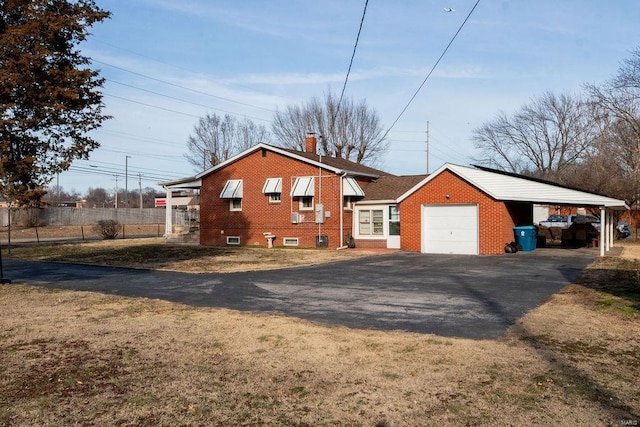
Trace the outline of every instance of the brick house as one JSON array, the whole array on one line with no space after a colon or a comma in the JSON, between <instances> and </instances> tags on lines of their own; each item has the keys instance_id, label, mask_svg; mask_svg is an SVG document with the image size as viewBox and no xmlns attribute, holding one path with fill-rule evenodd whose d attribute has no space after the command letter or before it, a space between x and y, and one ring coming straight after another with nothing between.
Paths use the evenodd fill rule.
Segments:
<instances>
[{"instance_id":1,"label":"brick house","mask_svg":"<svg viewBox=\"0 0 640 427\"><path fill-rule=\"evenodd\" d=\"M601 255L613 245L613 211L629 209L623 201L560 186L552 183L480 167L470 167L446 164L430 175L397 176L343 159L316 155L316 137L308 135L304 152L260 144L194 177L164 183L167 193L167 234L174 233L171 194L177 188L200 189L200 214L199 243L206 245L244 245L317 247L340 248L350 243L350 235L358 248L392 248L425 253L502 254L506 243L514 241L514 226L533 224L534 204L581 206L599 210L603 219Z\"/></svg>"},{"instance_id":2,"label":"brick house","mask_svg":"<svg viewBox=\"0 0 640 427\"><path fill-rule=\"evenodd\" d=\"M402 224L400 232L401 249L425 253L502 254L506 243L514 241L514 226L533 225L533 207L537 204L548 204L568 206L581 206L599 210L603 219L601 255L613 245L613 211L628 210L625 201L565 187L549 182L481 167L468 167L450 164L445 164L395 200L402 215Z\"/></svg>"},{"instance_id":3,"label":"brick house","mask_svg":"<svg viewBox=\"0 0 640 427\"><path fill-rule=\"evenodd\" d=\"M259 144L195 177L164 183L165 188L200 188L200 243L204 245L262 245L338 248L345 245L352 232L353 203L365 196L362 188L372 181L388 173L340 158L316 155L316 137L310 134L306 140L306 151L291 150L264 144ZM173 229L172 220L167 218L168 231Z\"/></svg>"}]
</instances>

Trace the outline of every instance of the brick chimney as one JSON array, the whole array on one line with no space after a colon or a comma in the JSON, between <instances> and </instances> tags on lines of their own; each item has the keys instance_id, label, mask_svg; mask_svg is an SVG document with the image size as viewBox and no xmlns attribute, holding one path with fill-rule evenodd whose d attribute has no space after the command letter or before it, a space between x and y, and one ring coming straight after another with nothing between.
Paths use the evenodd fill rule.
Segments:
<instances>
[{"instance_id":1,"label":"brick chimney","mask_svg":"<svg viewBox=\"0 0 640 427\"><path fill-rule=\"evenodd\" d=\"M305 139L306 146L305 150L306 152L316 154L317 150L317 140L314 132L308 132L306 136L306 141Z\"/></svg>"}]
</instances>

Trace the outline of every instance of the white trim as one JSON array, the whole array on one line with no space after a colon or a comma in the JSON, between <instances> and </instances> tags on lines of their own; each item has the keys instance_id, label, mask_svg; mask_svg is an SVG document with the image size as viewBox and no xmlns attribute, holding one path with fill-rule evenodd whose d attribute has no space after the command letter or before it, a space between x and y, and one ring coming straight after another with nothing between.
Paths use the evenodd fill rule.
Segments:
<instances>
[{"instance_id":1,"label":"white trim","mask_svg":"<svg viewBox=\"0 0 640 427\"><path fill-rule=\"evenodd\" d=\"M260 143L252 147L214 166L213 167L198 174L195 178L198 179L210 173L223 168L232 163L246 156L263 149L291 158L310 164L316 167L321 167L327 170L333 171L335 173L340 173L344 171L320 162L312 160L280 148L262 143ZM379 176L377 175L359 174L357 175L368 176Z\"/></svg>"},{"instance_id":2,"label":"white trim","mask_svg":"<svg viewBox=\"0 0 640 427\"><path fill-rule=\"evenodd\" d=\"M402 201L442 173L447 170L461 178L498 201L519 201L543 204L558 204L579 206L606 207L614 209L630 209L624 201L583 191L576 190L556 185L534 181L523 178L498 173L480 169L446 163L433 173L421 181L398 198L398 203Z\"/></svg>"},{"instance_id":3,"label":"white trim","mask_svg":"<svg viewBox=\"0 0 640 427\"><path fill-rule=\"evenodd\" d=\"M228 236L227 235L226 240L227 245L240 245L241 241L239 236ZM235 241L232 241L233 240Z\"/></svg>"},{"instance_id":4,"label":"white trim","mask_svg":"<svg viewBox=\"0 0 640 427\"><path fill-rule=\"evenodd\" d=\"M241 199L243 196L243 179L234 179L232 180L228 180L225 185L220 195L220 198L227 199Z\"/></svg>"}]
</instances>

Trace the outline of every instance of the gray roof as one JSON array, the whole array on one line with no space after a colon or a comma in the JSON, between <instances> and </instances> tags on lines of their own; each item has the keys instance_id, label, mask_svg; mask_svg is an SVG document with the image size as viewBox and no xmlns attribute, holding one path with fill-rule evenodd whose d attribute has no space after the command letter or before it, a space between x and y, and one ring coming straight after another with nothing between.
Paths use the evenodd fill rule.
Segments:
<instances>
[{"instance_id":1,"label":"gray roof","mask_svg":"<svg viewBox=\"0 0 640 427\"><path fill-rule=\"evenodd\" d=\"M393 201L397 199L406 192L427 177L427 175L409 175L407 176L381 176L364 187L365 197L358 202L388 201Z\"/></svg>"}]
</instances>

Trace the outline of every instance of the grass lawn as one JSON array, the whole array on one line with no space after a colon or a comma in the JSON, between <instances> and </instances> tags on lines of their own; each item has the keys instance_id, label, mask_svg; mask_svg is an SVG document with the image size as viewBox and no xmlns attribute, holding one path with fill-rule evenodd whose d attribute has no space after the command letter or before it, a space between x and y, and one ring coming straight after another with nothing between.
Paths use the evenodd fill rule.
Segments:
<instances>
[{"instance_id":1,"label":"grass lawn","mask_svg":"<svg viewBox=\"0 0 640 427\"><path fill-rule=\"evenodd\" d=\"M475 341L401 332L386 332L330 327L289 317L193 307L161 301L84 292L50 290L28 285L1 285L0 295L0 425L254 425L337 426L474 425L637 425L640 421L640 244L625 242L623 256L599 258L582 274L581 278L520 319L502 339ZM238 249L191 248L180 260L178 248L153 241L126 240L109 243L99 242L63 245L29 245L12 249L13 257L120 264L196 271L211 270L233 258L234 269L273 268L309 253L306 263L331 261L334 257L372 255L345 251Z\"/></svg>"}]
</instances>

